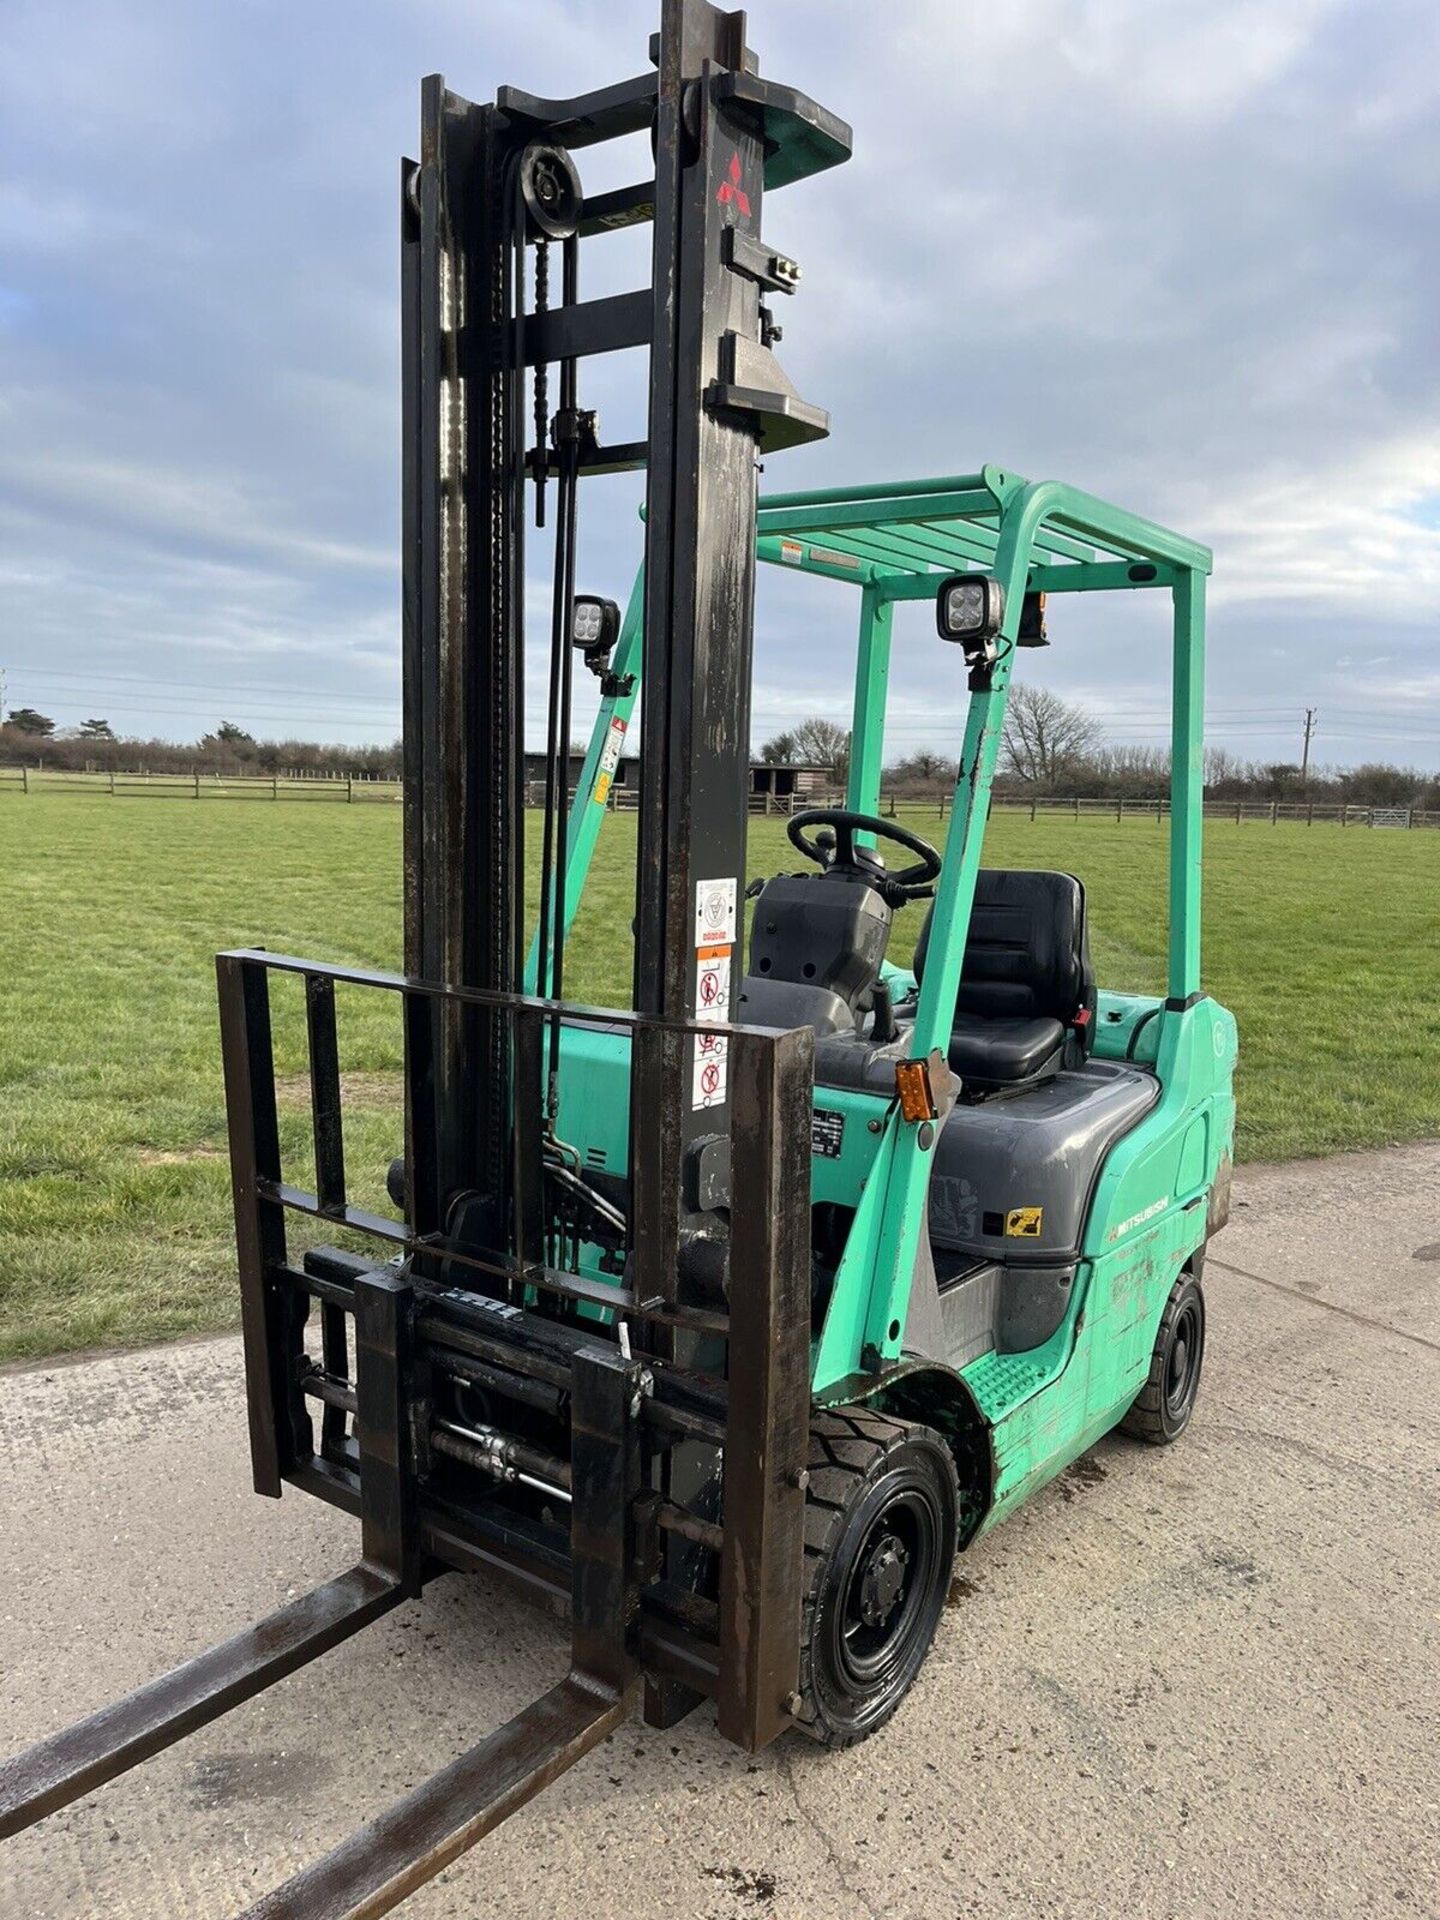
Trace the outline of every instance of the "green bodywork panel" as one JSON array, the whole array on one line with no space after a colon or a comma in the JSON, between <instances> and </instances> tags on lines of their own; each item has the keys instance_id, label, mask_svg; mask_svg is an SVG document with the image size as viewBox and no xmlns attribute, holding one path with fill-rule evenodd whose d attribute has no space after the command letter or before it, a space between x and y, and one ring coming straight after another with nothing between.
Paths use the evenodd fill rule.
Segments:
<instances>
[{"instance_id":1,"label":"green bodywork panel","mask_svg":"<svg viewBox=\"0 0 1440 1920\"><path fill-rule=\"evenodd\" d=\"M1137 1128L1120 1140L1107 1157L1088 1216L1082 1259L1065 1321L1046 1345L1023 1355L985 1355L961 1374L992 1429L993 1497L985 1525L998 1521L1117 1423L1145 1383L1161 1313L1177 1275L1208 1238L1211 1191L1233 1157L1235 1111L1231 1083L1237 1051L1234 1016L1208 998L1183 1012L1161 1013L1158 1020L1160 1100Z\"/></svg>"},{"instance_id":2,"label":"green bodywork panel","mask_svg":"<svg viewBox=\"0 0 1440 1920\"><path fill-rule=\"evenodd\" d=\"M874 814L879 804L894 602L931 599L949 573L981 570L1002 582L1007 608L989 683L971 694L942 873L936 883L929 960L917 1000L911 1057L945 1053L959 981L1025 592L1163 591L1172 603L1173 718L1167 988L1164 998L1100 991L1093 1054L1154 1073L1158 1100L1106 1155L1087 1211L1080 1259L1062 1323L1045 1343L1023 1353L987 1353L955 1372L936 1362L934 1385L960 1418L987 1429L993 1477L983 1523L990 1526L1115 1425L1144 1383L1161 1314L1176 1278L1223 1216L1234 1133L1235 1020L1200 990L1204 586L1211 559L1205 548L1058 483L1033 483L993 465L965 477L762 498L756 547L761 561L859 588L859 627L847 805ZM812 1158L812 1200L855 1210L813 1354L812 1388L820 1398L868 1377L883 1400L887 1368L900 1363L911 1288L926 1217L935 1132L903 1120L894 1097L816 1086L815 1110L844 1115L839 1154ZM623 1175L628 1159L629 1041L623 1029L572 1020L564 1032L559 1128L595 1168ZM565 887L565 923L573 921L608 802L608 771L632 714L641 672L642 611L637 580L613 662L616 675L636 683L601 707L573 806ZM895 997L916 993L913 975L886 966ZM527 986L544 991L540 956L532 951ZM960 663L937 638L947 669ZM583 1270L604 1277L584 1253Z\"/></svg>"}]
</instances>

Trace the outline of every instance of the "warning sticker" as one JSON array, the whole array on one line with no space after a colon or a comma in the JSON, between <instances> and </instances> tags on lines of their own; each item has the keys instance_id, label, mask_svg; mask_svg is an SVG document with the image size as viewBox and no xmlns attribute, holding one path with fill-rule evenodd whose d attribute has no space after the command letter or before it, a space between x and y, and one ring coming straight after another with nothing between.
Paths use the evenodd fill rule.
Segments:
<instances>
[{"instance_id":1,"label":"warning sticker","mask_svg":"<svg viewBox=\"0 0 1440 1920\"><path fill-rule=\"evenodd\" d=\"M802 562L804 555L804 549L800 543L783 538L780 545L780 558L783 563L791 565L798 565Z\"/></svg>"},{"instance_id":2,"label":"warning sticker","mask_svg":"<svg viewBox=\"0 0 1440 1920\"><path fill-rule=\"evenodd\" d=\"M819 546L811 545L811 560L858 572L862 564L860 558L855 555Z\"/></svg>"},{"instance_id":3,"label":"warning sticker","mask_svg":"<svg viewBox=\"0 0 1440 1920\"><path fill-rule=\"evenodd\" d=\"M1011 1208L1006 1214L1004 1232L1006 1237L1041 1237L1043 1225L1043 1206Z\"/></svg>"},{"instance_id":4,"label":"warning sticker","mask_svg":"<svg viewBox=\"0 0 1440 1920\"><path fill-rule=\"evenodd\" d=\"M710 1023L725 1023L730 1019L731 969L731 954L729 947L721 949L704 949L697 956L696 1021Z\"/></svg>"},{"instance_id":5,"label":"warning sticker","mask_svg":"<svg viewBox=\"0 0 1440 1920\"><path fill-rule=\"evenodd\" d=\"M608 798L620 757L626 730L626 721L617 717L611 721L600 757L593 792L593 799L598 804L604 804Z\"/></svg>"},{"instance_id":6,"label":"warning sticker","mask_svg":"<svg viewBox=\"0 0 1440 1920\"><path fill-rule=\"evenodd\" d=\"M626 723L624 719L616 717L611 720L604 746L601 753L599 765L602 771L613 774L620 757L626 730Z\"/></svg>"},{"instance_id":7,"label":"warning sticker","mask_svg":"<svg viewBox=\"0 0 1440 1920\"><path fill-rule=\"evenodd\" d=\"M734 878L697 882L695 892L695 932L696 966L695 1020L704 1024L725 1024L730 1018L732 948L736 939L738 885ZM692 1109L698 1110L724 1104L727 1091L727 1040L716 1035L700 1034L694 1039Z\"/></svg>"},{"instance_id":8,"label":"warning sticker","mask_svg":"<svg viewBox=\"0 0 1440 1920\"><path fill-rule=\"evenodd\" d=\"M726 1097L728 1040L720 1035L698 1034L694 1042L692 1106L696 1110L712 1107L723 1103Z\"/></svg>"},{"instance_id":9,"label":"warning sticker","mask_svg":"<svg viewBox=\"0 0 1440 1920\"><path fill-rule=\"evenodd\" d=\"M737 881L732 878L697 882L695 892L695 945L697 950L718 946L732 947L736 939Z\"/></svg>"}]
</instances>

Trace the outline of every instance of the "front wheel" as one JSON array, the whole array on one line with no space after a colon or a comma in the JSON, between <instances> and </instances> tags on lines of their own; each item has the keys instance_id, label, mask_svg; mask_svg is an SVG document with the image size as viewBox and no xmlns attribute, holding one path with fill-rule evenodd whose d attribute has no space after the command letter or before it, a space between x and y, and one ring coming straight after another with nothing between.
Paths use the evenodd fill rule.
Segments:
<instances>
[{"instance_id":1,"label":"front wheel","mask_svg":"<svg viewBox=\"0 0 1440 1920\"><path fill-rule=\"evenodd\" d=\"M1199 1389L1205 1344L1205 1307L1203 1290L1196 1276L1187 1271L1180 1276L1170 1294L1158 1330L1147 1382L1120 1423L1122 1431L1149 1444L1164 1445L1177 1440L1189 1424Z\"/></svg>"},{"instance_id":2,"label":"front wheel","mask_svg":"<svg viewBox=\"0 0 1440 1920\"><path fill-rule=\"evenodd\" d=\"M914 1680L931 1645L947 1593L957 1537L958 1489L954 1460L944 1438L933 1430L860 1407L820 1414L812 1425L806 1509L805 1589L802 1625L799 1724L810 1736L835 1749L864 1739L890 1718Z\"/></svg>"}]
</instances>

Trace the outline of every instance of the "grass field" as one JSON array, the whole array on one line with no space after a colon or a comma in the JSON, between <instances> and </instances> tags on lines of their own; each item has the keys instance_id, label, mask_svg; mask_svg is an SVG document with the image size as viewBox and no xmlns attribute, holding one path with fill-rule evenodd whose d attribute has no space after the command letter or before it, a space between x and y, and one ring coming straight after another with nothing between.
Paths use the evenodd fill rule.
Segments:
<instances>
[{"instance_id":1,"label":"grass field","mask_svg":"<svg viewBox=\"0 0 1440 1920\"><path fill-rule=\"evenodd\" d=\"M399 808L6 796L0 803L5 912L0 923L0 1358L121 1344L232 1324L236 1314L212 957L220 947L253 944L366 966L399 964ZM1239 1150L1244 1157L1280 1158L1440 1134L1440 834L1211 823L1206 838L1206 986L1238 1014L1241 1037ZM986 843L988 864L1070 867L1088 883L1096 971L1103 986L1145 990L1163 986L1165 829L1148 820L1040 819L998 812ZM358 1199L378 1198L386 1160L398 1149L398 1018L388 996L341 993L340 1025L348 1101L347 1153ZM628 993L632 816L609 821L567 971L570 997L611 1005ZM307 1128L299 999L276 992L287 1167L303 1178ZM752 822L750 875L787 865L781 821ZM891 956L907 958L923 916L914 908L900 916ZM934 813L916 812L907 823L938 838Z\"/></svg>"}]
</instances>

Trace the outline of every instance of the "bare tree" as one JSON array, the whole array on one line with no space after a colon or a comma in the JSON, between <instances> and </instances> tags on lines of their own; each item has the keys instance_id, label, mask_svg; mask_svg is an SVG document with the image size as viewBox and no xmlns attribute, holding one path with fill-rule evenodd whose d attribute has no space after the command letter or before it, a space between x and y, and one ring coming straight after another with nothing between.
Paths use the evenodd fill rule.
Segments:
<instances>
[{"instance_id":1,"label":"bare tree","mask_svg":"<svg viewBox=\"0 0 1440 1920\"><path fill-rule=\"evenodd\" d=\"M892 785L926 788L953 785L956 777L956 759L952 756L921 748L900 759L885 769L885 781Z\"/></svg>"},{"instance_id":2,"label":"bare tree","mask_svg":"<svg viewBox=\"0 0 1440 1920\"><path fill-rule=\"evenodd\" d=\"M1102 738L1098 723L1086 710L1041 687L1018 685L1010 688L1002 744L1004 770L1020 781L1053 790L1066 771L1094 751Z\"/></svg>"},{"instance_id":3,"label":"bare tree","mask_svg":"<svg viewBox=\"0 0 1440 1920\"><path fill-rule=\"evenodd\" d=\"M794 731L795 759L800 764L813 764L831 769L837 777L843 778L848 769L850 750L850 731L834 722L820 717L811 717L798 724Z\"/></svg>"},{"instance_id":4,"label":"bare tree","mask_svg":"<svg viewBox=\"0 0 1440 1920\"><path fill-rule=\"evenodd\" d=\"M762 745L761 756L765 763L773 765L813 765L830 769L837 779L843 780L847 776L850 752L850 732L836 723L819 716L813 716L800 722L792 729L777 735Z\"/></svg>"},{"instance_id":5,"label":"bare tree","mask_svg":"<svg viewBox=\"0 0 1440 1920\"><path fill-rule=\"evenodd\" d=\"M1083 794L1093 790L1110 797L1150 799L1169 791L1171 772L1171 755L1168 748L1153 745L1132 744L1128 745L1102 745L1089 756L1084 782L1075 789ZM1076 778L1072 761L1072 770L1067 773L1067 782Z\"/></svg>"},{"instance_id":6,"label":"bare tree","mask_svg":"<svg viewBox=\"0 0 1440 1920\"><path fill-rule=\"evenodd\" d=\"M1243 781L1247 772L1243 764L1230 750L1220 746L1207 745L1204 750L1204 784L1207 791L1221 789L1228 785Z\"/></svg>"}]
</instances>

